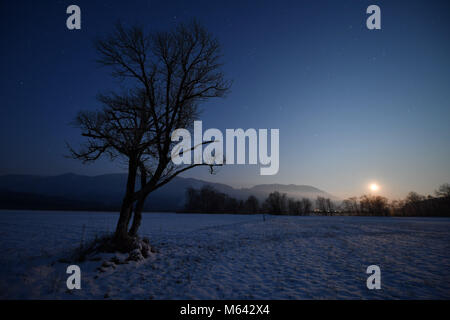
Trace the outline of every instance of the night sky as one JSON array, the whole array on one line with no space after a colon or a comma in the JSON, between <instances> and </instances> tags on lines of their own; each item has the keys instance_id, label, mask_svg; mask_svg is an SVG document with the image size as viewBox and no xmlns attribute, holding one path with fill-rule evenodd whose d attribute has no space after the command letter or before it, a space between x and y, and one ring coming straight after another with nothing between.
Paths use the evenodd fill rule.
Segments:
<instances>
[{"instance_id":1,"label":"night sky","mask_svg":"<svg viewBox=\"0 0 450 320\"><path fill-rule=\"evenodd\" d=\"M405 196L411 189L428 195L442 183L450 182L450 1L337 1L104 1L5 1L0 1L1 45L1 112L0 117L1 147L0 174L29 174L52 175L70 172L92 175L125 171L123 164L103 160L93 165L83 165L77 161L65 158L65 141L75 145L81 141L79 131L70 125L78 110L99 108L95 98L98 93L118 88L118 83L112 79L108 69L99 67L95 61L97 56L92 44L94 38L111 32L116 21L120 20L128 25L138 23L150 30L167 30L179 23L196 18L221 40L225 75L234 81L231 93L226 98L208 102L202 105L203 128L257 128L280 128L280 170L276 176L259 176L259 166L230 166L222 168L212 177L204 167L184 175L228 184L238 187L262 183L309 184L341 197L364 194L370 182L375 181L381 186L380 194L393 198ZM66 7L76 3L82 11L82 30L72 32L66 28ZM366 9L372 3L381 7L382 29L371 31L366 28Z\"/></svg>"}]
</instances>

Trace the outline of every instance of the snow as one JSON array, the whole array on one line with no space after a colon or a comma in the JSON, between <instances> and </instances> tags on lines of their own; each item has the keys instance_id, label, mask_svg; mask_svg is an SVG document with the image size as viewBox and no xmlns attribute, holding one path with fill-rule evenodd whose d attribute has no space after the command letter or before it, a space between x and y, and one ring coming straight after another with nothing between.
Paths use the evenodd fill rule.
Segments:
<instances>
[{"instance_id":1,"label":"snow","mask_svg":"<svg viewBox=\"0 0 450 320\"><path fill-rule=\"evenodd\" d=\"M87 261L79 264L81 271L81 290L68 290L66 284L68 263L57 262L83 242L114 230L118 215L114 213L84 212L0 211L0 299L7 299L104 299L376 299L450 299L450 219L438 218L326 217L294 217L266 216L265 222L262 215L223 215L152 213L144 214L140 235L148 237L157 251L147 260L118 265L100 273L97 269L103 261ZM374 264L381 268L381 290L369 290L366 286L366 267ZM112 255L105 255L101 257L108 260Z\"/></svg>"}]
</instances>

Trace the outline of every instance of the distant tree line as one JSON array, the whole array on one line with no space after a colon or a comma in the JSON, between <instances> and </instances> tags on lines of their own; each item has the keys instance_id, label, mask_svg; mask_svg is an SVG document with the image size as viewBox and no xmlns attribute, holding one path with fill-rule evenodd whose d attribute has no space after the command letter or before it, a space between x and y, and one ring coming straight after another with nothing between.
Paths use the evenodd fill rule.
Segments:
<instances>
[{"instance_id":1,"label":"distant tree line","mask_svg":"<svg viewBox=\"0 0 450 320\"><path fill-rule=\"evenodd\" d=\"M268 196L263 203L261 210L265 213L269 213L277 215L309 215L312 211L312 204L311 200L307 198L303 198L299 200L288 198L286 194L275 191Z\"/></svg>"},{"instance_id":2,"label":"distant tree line","mask_svg":"<svg viewBox=\"0 0 450 320\"><path fill-rule=\"evenodd\" d=\"M313 204L311 200L306 198L299 200L288 198L286 194L277 191L273 192L261 203L255 196L251 195L245 200L239 200L217 190L211 186L206 185L199 189L195 189L191 187L187 188L186 193L186 203L184 207L184 212L199 213L236 213L245 214L268 213L278 215L307 215L311 213L313 209Z\"/></svg>"},{"instance_id":3,"label":"distant tree line","mask_svg":"<svg viewBox=\"0 0 450 320\"><path fill-rule=\"evenodd\" d=\"M343 201L339 209L340 213L348 214L353 215L378 216L389 216L389 203L387 198L380 196L364 195L359 198L355 197L352 197Z\"/></svg>"},{"instance_id":4,"label":"distant tree line","mask_svg":"<svg viewBox=\"0 0 450 320\"><path fill-rule=\"evenodd\" d=\"M186 201L184 211L192 213L234 213L245 214L268 213L278 215L306 215L312 213L312 203L310 199L305 198L298 200L288 198L286 194L282 194L278 192L270 193L268 197L261 203L255 196L251 195L245 200L238 200L223 193L218 191L211 186L207 185L198 190L191 187L187 188L186 193Z\"/></svg>"},{"instance_id":5,"label":"distant tree line","mask_svg":"<svg viewBox=\"0 0 450 320\"><path fill-rule=\"evenodd\" d=\"M376 196L364 195L360 198L352 197L343 201L339 210L341 214L354 215L389 216L450 216L450 184L443 184L435 192L435 196L430 195L424 196L412 191L402 200L396 200L389 202L387 198L380 196Z\"/></svg>"},{"instance_id":6,"label":"distant tree line","mask_svg":"<svg viewBox=\"0 0 450 320\"><path fill-rule=\"evenodd\" d=\"M395 200L390 202L387 198L382 196L366 195L346 199L340 203L324 197L317 197L314 202L307 198L297 199L289 198L287 194L276 191L269 194L261 204L255 196L251 195L245 200L239 200L218 191L211 186L207 185L198 190L191 187L187 189L184 211L192 213L231 213L248 214L265 213L277 215L323 215L327 216L340 215L383 216L450 216L450 184L443 184L435 192L435 196L430 195L426 197L415 192L410 192L404 200Z\"/></svg>"},{"instance_id":7,"label":"distant tree line","mask_svg":"<svg viewBox=\"0 0 450 320\"><path fill-rule=\"evenodd\" d=\"M252 199L247 199L247 201L239 200L236 199L218 191L212 187L207 185L198 190L191 187L187 188L186 193L186 199L185 210L186 212L201 213L254 213L251 203ZM255 197L256 203L256 211L258 207L257 199Z\"/></svg>"}]
</instances>

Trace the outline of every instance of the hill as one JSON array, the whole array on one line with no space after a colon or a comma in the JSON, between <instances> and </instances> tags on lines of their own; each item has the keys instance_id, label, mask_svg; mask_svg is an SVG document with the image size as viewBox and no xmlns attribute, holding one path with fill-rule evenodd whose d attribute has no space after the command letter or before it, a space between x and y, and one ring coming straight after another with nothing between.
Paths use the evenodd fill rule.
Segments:
<instances>
[{"instance_id":1,"label":"hill","mask_svg":"<svg viewBox=\"0 0 450 320\"><path fill-rule=\"evenodd\" d=\"M50 176L24 175L6 175L0 176L0 209L55 209L66 210L70 209L77 210L119 210L126 182L126 174L110 174L94 176L88 176L70 173L62 175ZM271 184L257 185L251 188L238 189L224 184L216 183L190 178L176 177L169 183L151 194L147 200L144 211L177 211L183 207L185 200L185 192L188 187L198 189L208 184L217 190L237 199L244 199L253 194L261 200L265 199L270 192L276 191L287 193L289 197L296 198L306 197L313 199L319 196L334 198L327 193L314 187L305 185L295 185Z\"/></svg>"}]
</instances>

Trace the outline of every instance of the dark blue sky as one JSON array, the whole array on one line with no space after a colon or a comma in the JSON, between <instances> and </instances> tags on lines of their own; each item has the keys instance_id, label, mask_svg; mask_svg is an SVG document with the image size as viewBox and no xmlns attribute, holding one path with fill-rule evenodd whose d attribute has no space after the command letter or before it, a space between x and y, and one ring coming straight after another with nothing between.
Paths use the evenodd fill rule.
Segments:
<instances>
[{"instance_id":1,"label":"dark blue sky","mask_svg":"<svg viewBox=\"0 0 450 320\"><path fill-rule=\"evenodd\" d=\"M280 128L280 170L276 176L259 176L259 166L227 166L211 177L204 168L190 172L189 176L241 186L263 183L281 183L310 184L339 196L359 195L367 191L367 183L375 181L381 185L381 194L391 197L401 197L412 189L425 194L431 193L441 183L450 182L450 40L450 2L446 1L198 1L18 1L0 2L1 62L1 105L0 124L2 156L0 163L0 173L57 174L71 172L91 175L123 171L122 165L105 160L88 166L66 158L65 140L75 145L80 140L79 131L69 125L79 109L94 109L98 107L95 97L98 92L117 88L108 71L96 65L92 40L111 31L115 21L120 20L128 24L139 23L150 29L164 30L195 17L219 38L223 48L226 76L234 80L231 94L225 99L204 103L202 117L204 128ZM82 13L82 31L70 31L65 27L66 7L71 4L80 5ZM370 31L365 27L366 9L371 3L381 6L382 30Z\"/></svg>"}]
</instances>

